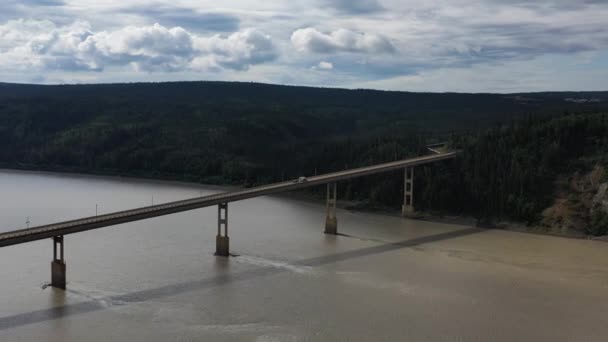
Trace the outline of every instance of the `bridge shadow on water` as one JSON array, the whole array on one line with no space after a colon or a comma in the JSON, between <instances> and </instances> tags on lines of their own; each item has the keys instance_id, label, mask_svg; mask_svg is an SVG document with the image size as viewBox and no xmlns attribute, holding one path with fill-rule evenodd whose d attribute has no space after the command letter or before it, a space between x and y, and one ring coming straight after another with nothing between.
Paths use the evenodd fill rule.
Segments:
<instances>
[{"instance_id":1,"label":"bridge shadow on water","mask_svg":"<svg viewBox=\"0 0 608 342\"><path fill-rule=\"evenodd\" d=\"M228 284L272 275L288 271L286 269L269 266L267 267L258 267L254 269L234 274L230 273L220 274L211 278L164 286L157 288L133 292L125 294L106 297L73 304L59 305L51 308L8 316L0 317L0 331L37 323L103 310L115 306L147 301L220 286ZM380 245L302 260L291 263L293 265L314 267L388 252L401 249L469 235L484 231L484 229L476 228L468 228L460 230L415 238L398 242L388 243L371 239L366 240L383 243ZM82 294L72 290L66 291L81 295ZM226 259L220 259L218 263L227 262ZM65 300L63 291L60 297ZM340 236L353 237L344 234ZM52 291L61 291L52 289Z\"/></svg>"}]
</instances>

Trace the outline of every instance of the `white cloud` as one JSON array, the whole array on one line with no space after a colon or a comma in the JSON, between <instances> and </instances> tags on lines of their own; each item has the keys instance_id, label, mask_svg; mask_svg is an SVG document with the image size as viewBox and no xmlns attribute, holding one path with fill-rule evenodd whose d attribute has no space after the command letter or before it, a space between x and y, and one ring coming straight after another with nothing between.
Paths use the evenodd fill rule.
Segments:
<instances>
[{"instance_id":1,"label":"white cloud","mask_svg":"<svg viewBox=\"0 0 608 342\"><path fill-rule=\"evenodd\" d=\"M333 63L325 61L320 61L319 63L315 65L310 68L311 70L315 70L326 71L333 70L334 66Z\"/></svg>"},{"instance_id":2,"label":"white cloud","mask_svg":"<svg viewBox=\"0 0 608 342\"><path fill-rule=\"evenodd\" d=\"M80 21L70 25L59 27L48 21L15 20L0 26L0 68L9 69L27 69L32 67L44 70L77 70L100 71L109 66L124 66L129 65L138 71L163 71L167 72L191 69L220 69L247 70L251 65L265 62L277 58L272 39L267 35L252 29L234 33L227 37L217 35L210 37L197 36L179 27L168 28L158 24L147 26L128 26L117 30L93 32L89 23Z\"/></svg>"},{"instance_id":3,"label":"white cloud","mask_svg":"<svg viewBox=\"0 0 608 342\"><path fill-rule=\"evenodd\" d=\"M319 31L314 28L297 29L291 36L291 42L296 49L301 52L326 53L342 52L363 53L391 53L395 52L395 47L386 37L375 34L361 33L341 28L329 33L324 33Z\"/></svg>"},{"instance_id":4,"label":"white cloud","mask_svg":"<svg viewBox=\"0 0 608 342\"><path fill-rule=\"evenodd\" d=\"M318 66L319 69L328 70L330 70L334 68L333 64L329 62L323 61L321 61Z\"/></svg>"},{"instance_id":5,"label":"white cloud","mask_svg":"<svg viewBox=\"0 0 608 342\"><path fill-rule=\"evenodd\" d=\"M251 29L249 29L232 34L226 38L216 35L210 38L205 38L197 37L194 41L195 48L203 54L193 60L193 66L198 69L228 68L238 70L246 70L251 65L273 60L277 57L277 52L270 36L259 31Z\"/></svg>"},{"instance_id":6,"label":"white cloud","mask_svg":"<svg viewBox=\"0 0 608 342\"><path fill-rule=\"evenodd\" d=\"M77 38L72 40L81 59L85 61L89 60L99 67L106 65L116 64L121 65L130 64L137 70L145 70L150 71L157 70L170 71L186 69L196 52L193 47L191 34L179 27L169 29L157 24L152 26L140 27L129 26L119 30L110 32L103 31L95 34L91 34L82 41Z\"/></svg>"}]
</instances>

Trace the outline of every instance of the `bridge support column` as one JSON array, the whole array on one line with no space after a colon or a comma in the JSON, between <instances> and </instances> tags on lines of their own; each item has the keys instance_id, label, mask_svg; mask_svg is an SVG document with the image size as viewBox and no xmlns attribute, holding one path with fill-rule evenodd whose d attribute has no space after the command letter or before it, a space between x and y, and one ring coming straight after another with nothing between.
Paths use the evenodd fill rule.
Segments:
<instances>
[{"instance_id":1,"label":"bridge support column","mask_svg":"<svg viewBox=\"0 0 608 342\"><path fill-rule=\"evenodd\" d=\"M412 217L415 215L415 211L413 203L413 197L414 175L414 167L408 167L404 169L404 203L402 207L402 216L407 217Z\"/></svg>"},{"instance_id":2,"label":"bridge support column","mask_svg":"<svg viewBox=\"0 0 608 342\"><path fill-rule=\"evenodd\" d=\"M229 257L229 248L228 225L228 203L223 203L218 205L218 230L216 238L216 251L215 255L220 256ZM221 234L223 229L223 235Z\"/></svg>"},{"instance_id":3,"label":"bridge support column","mask_svg":"<svg viewBox=\"0 0 608 342\"><path fill-rule=\"evenodd\" d=\"M65 290L66 288L66 266L64 258L64 240L63 236L57 236L53 238L53 260L51 266L51 286L57 288Z\"/></svg>"},{"instance_id":4,"label":"bridge support column","mask_svg":"<svg viewBox=\"0 0 608 342\"><path fill-rule=\"evenodd\" d=\"M329 234L336 235L337 233L337 219L336 214L337 192L337 183L328 183L327 186L327 213L325 227L325 234Z\"/></svg>"}]
</instances>

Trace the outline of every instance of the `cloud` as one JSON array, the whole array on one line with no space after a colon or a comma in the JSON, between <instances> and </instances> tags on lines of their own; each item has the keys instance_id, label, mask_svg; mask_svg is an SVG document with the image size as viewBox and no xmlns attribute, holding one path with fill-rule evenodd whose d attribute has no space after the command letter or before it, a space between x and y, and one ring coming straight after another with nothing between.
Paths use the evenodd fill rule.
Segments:
<instances>
[{"instance_id":1,"label":"cloud","mask_svg":"<svg viewBox=\"0 0 608 342\"><path fill-rule=\"evenodd\" d=\"M324 70L330 70L334 67L332 63L324 61L322 61L318 64L318 68Z\"/></svg>"},{"instance_id":2,"label":"cloud","mask_svg":"<svg viewBox=\"0 0 608 342\"><path fill-rule=\"evenodd\" d=\"M608 69L604 68L588 67L584 65L579 65L568 67L568 57L555 58L555 56L543 56L531 61L509 61L499 64L484 64L463 68L441 68L424 70L415 75L399 76L386 79L358 82L354 86L362 88L372 88L390 90L397 90L447 92L456 90L460 92L496 92L501 93L578 90L597 91L605 91L608 74Z\"/></svg>"},{"instance_id":3,"label":"cloud","mask_svg":"<svg viewBox=\"0 0 608 342\"><path fill-rule=\"evenodd\" d=\"M594 5L598 4L601 5L607 2L604 0L578 0L574 1L570 0L510 0L508 5L513 5L533 9L540 11L554 10L561 11L577 10L582 9L590 5ZM489 3L500 4L504 4L504 0L485 0Z\"/></svg>"},{"instance_id":4,"label":"cloud","mask_svg":"<svg viewBox=\"0 0 608 342\"><path fill-rule=\"evenodd\" d=\"M196 38L194 44L197 50L203 53L192 62L194 68L201 69L211 69L226 68L243 71L248 69L252 65L272 61L278 57L278 53L270 36L262 32L252 29L248 29L243 31L234 33L227 37L216 35L210 38Z\"/></svg>"},{"instance_id":5,"label":"cloud","mask_svg":"<svg viewBox=\"0 0 608 342\"><path fill-rule=\"evenodd\" d=\"M492 22L458 22L463 19L452 20L452 24L460 28L455 32L443 32L436 39L444 44L434 51L434 55L450 58L460 64L471 64L498 61L517 60L527 60L549 54L577 54L582 52L597 51L608 47L608 30L599 26L592 15L586 17L587 22L581 21L570 22L565 20L561 21L532 22L525 19L513 22L512 20Z\"/></svg>"},{"instance_id":6,"label":"cloud","mask_svg":"<svg viewBox=\"0 0 608 342\"><path fill-rule=\"evenodd\" d=\"M331 7L342 13L347 14L365 14L379 12L384 10L384 7L376 0L322 0L322 3L327 6Z\"/></svg>"},{"instance_id":7,"label":"cloud","mask_svg":"<svg viewBox=\"0 0 608 342\"><path fill-rule=\"evenodd\" d=\"M21 5L30 6L62 6L66 3L62 0L24 0L14 1L8 0L9 3L17 3Z\"/></svg>"},{"instance_id":8,"label":"cloud","mask_svg":"<svg viewBox=\"0 0 608 342\"><path fill-rule=\"evenodd\" d=\"M322 61L318 63L318 64L311 67L311 70L317 70L326 71L333 70L334 66L333 63L325 61Z\"/></svg>"},{"instance_id":9,"label":"cloud","mask_svg":"<svg viewBox=\"0 0 608 342\"><path fill-rule=\"evenodd\" d=\"M77 35L85 39L80 40L76 37L64 50L74 47L84 61L91 60L95 69L101 68L105 65L120 65L131 64L136 70L155 71L172 71L185 69L195 54L192 44L192 35L180 27L168 28L158 24L150 26L139 27L129 26L116 31L108 32L104 31L86 36Z\"/></svg>"},{"instance_id":10,"label":"cloud","mask_svg":"<svg viewBox=\"0 0 608 342\"><path fill-rule=\"evenodd\" d=\"M138 6L125 9L121 9L116 13L125 13L134 14L142 17L153 23L159 23L166 26L179 26L187 29L191 31L233 32L239 29L240 19L234 15L222 13L201 13L192 8L167 6L162 4L154 6Z\"/></svg>"},{"instance_id":11,"label":"cloud","mask_svg":"<svg viewBox=\"0 0 608 342\"><path fill-rule=\"evenodd\" d=\"M297 29L291 36L291 42L296 49L301 52L310 52L324 54L339 52L362 53L394 53L396 50L392 43L385 37L380 35L361 33L343 29L339 29L329 33L324 33L320 32L314 28Z\"/></svg>"},{"instance_id":12,"label":"cloud","mask_svg":"<svg viewBox=\"0 0 608 342\"><path fill-rule=\"evenodd\" d=\"M40 11L53 10L65 5L64 0L2 0L0 3L0 20L13 19L18 16L26 15L31 16L38 14Z\"/></svg>"},{"instance_id":13,"label":"cloud","mask_svg":"<svg viewBox=\"0 0 608 342\"><path fill-rule=\"evenodd\" d=\"M167 28L159 24L148 26L128 26L117 30L94 32L88 22L79 21L67 26L58 27L50 21L15 20L0 26L0 68L9 69L21 69L36 68L42 70L87 71L101 71L110 66L130 66L137 71L158 71L169 72L187 70L231 69L236 70L247 70L250 66L272 60L277 57L272 40L269 36L252 29L234 33L226 37L218 35L207 37L195 35L180 27Z\"/></svg>"}]
</instances>

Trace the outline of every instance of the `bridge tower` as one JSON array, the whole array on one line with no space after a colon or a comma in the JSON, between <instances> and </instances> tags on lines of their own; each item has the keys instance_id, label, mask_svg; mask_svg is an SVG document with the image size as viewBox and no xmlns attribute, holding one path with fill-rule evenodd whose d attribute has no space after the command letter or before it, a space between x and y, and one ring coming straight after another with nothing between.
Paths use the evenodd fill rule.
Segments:
<instances>
[{"instance_id":1,"label":"bridge tower","mask_svg":"<svg viewBox=\"0 0 608 342\"><path fill-rule=\"evenodd\" d=\"M64 257L64 236L57 236L53 238L53 260L51 266L51 286L57 288L65 290L66 288L66 265Z\"/></svg>"},{"instance_id":2,"label":"bridge tower","mask_svg":"<svg viewBox=\"0 0 608 342\"><path fill-rule=\"evenodd\" d=\"M325 234L337 235L337 219L336 214L337 192L337 183L327 183L327 212L325 228Z\"/></svg>"},{"instance_id":3,"label":"bridge tower","mask_svg":"<svg viewBox=\"0 0 608 342\"><path fill-rule=\"evenodd\" d=\"M413 203L413 197L414 175L414 166L408 167L404 169L404 203L402 207L402 216L407 217L412 217L415 215L415 211Z\"/></svg>"},{"instance_id":4,"label":"bridge tower","mask_svg":"<svg viewBox=\"0 0 608 342\"><path fill-rule=\"evenodd\" d=\"M228 203L223 203L218 205L218 229L216 239L216 251L215 255L220 256L229 257L229 248L228 225ZM222 227L223 229L223 236L222 233Z\"/></svg>"}]
</instances>

